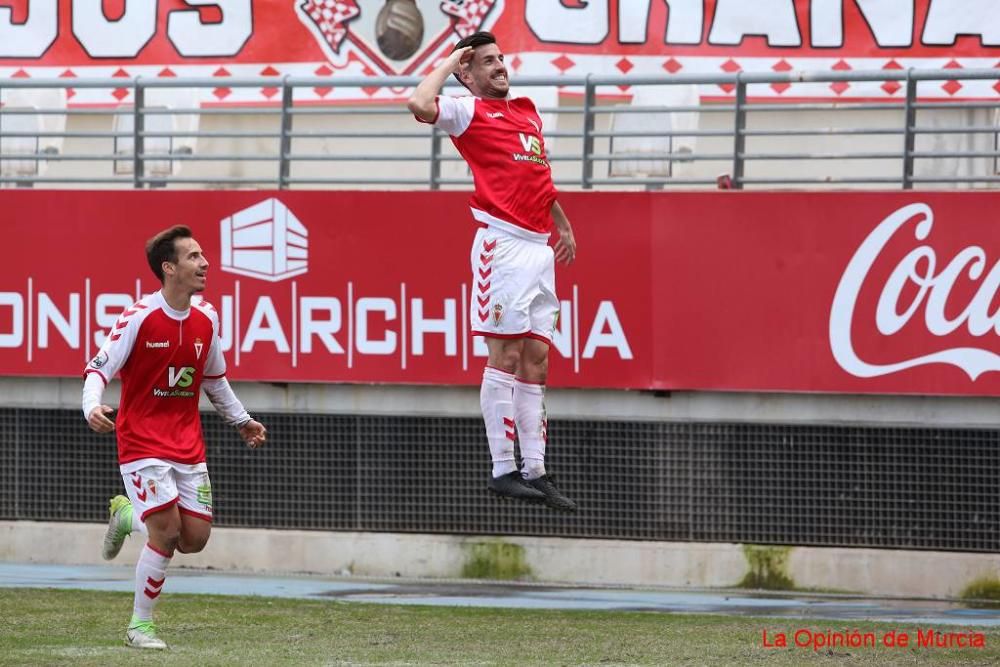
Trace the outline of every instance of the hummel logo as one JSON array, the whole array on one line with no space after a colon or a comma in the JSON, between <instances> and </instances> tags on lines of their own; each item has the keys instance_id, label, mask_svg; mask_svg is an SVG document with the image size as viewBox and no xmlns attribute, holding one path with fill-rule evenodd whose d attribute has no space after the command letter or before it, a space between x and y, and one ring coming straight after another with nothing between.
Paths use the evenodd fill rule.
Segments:
<instances>
[{"instance_id":1,"label":"hummel logo","mask_svg":"<svg viewBox=\"0 0 1000 667\"><path fill-rule=\"evenodd\" d=\"M494 119L499 118L503 118L503 113L501 112L492 112L486 114L488 118Z\"/></svg>"},{"instance_id":2,"label":"hummel logo","mask_svg":"<svg viewBox=\"0 0 1000 667\"><path fill-rule=\"evenodd\" d=\"M168 348L170 344L169 341L156 342L152 341L146 341L146 347L151 349L154 348Z\"/></svg>"}]
</instances>

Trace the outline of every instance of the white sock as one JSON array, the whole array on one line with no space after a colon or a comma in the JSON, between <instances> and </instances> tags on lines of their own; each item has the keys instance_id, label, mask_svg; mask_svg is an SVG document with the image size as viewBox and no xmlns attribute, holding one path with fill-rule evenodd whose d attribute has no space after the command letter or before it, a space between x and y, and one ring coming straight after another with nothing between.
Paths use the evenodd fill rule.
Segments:
<instances>
[{"instance_id":1,"label":"white sock","mask_svg":"<svg viewBox=\"0 0 1000 667\"><path fill-rule=\"evenodd\" d=\"M544 403L544 385L531 383L517 379L514 384L513 401L522 460L522 476L526 479L536 479L545 475L544 459L547 436L547 419Z\"/></svg>"},{"instance_id":2,"label":"white sock","mask_svg":"<svg viewBox=\"0 0 1000 667\"><path fill-rule=\"evenodd\" d=\"M143 548L136 567L135 591L133 615L135 620L151 621L153 617L153 611L165 581L165 572L172 557L164 555L147 543Z\"/></svg>"},{"instance_id":3,"label":"white sock","mask_svg":"<svg viewBox=\"0 0 1000 667\"><path fill-rule=\"evenodd\" d=\"M513 400L514 375L488 366L484 369L481 390L481 407L493 464L492 476L499 477L517 470L514 453L515 426Z\"/></svg>"}]
</instances>

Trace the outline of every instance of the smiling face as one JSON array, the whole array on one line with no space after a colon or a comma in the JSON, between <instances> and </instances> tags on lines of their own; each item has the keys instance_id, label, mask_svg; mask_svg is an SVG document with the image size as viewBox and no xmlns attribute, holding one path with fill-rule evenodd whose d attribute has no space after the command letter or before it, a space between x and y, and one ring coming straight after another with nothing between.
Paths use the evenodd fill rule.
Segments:
<instances>
[{"instance_id":1,"label":"smiling face","mask_svg":"<svg viewBox=\"0 0 1000 667\"><path fill-rule=\"evenodd\" d=\"M208 263L203 254L200 246L192 237L175 238L174 245L176 256L176 262L168 261L163 262L164 276L164 284L187 294L194 294L204 291L206 286Z\"/></svg>"},{"instance_id":2,"label":"smiling face","mask_svg":"<svg viewBox=\"0 0 1000 667\"><path fill-rule=\"evenodd\" d=\"M492 43L473 48L472 57L465 66L460 75L463 82L473 94L482 98L505 99L509 91L508 73L503 61L504 57L496 43Z\"/></svg>"}]
</instances>

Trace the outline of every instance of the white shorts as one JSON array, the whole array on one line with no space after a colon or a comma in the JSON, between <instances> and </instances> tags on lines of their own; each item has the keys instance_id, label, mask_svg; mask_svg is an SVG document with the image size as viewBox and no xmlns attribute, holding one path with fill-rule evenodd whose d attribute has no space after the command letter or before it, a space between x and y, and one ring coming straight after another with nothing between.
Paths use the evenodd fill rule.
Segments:
<instances>
[{"instance_id":1,"label":"white shorts","mask_svg":"<svg viewBox=\"0 0 1000 667\"><path fill-rule=\"evenodd\" d=\"M554 252L547 242L547 235L527 233L519 234L490 226L480 228L474 239L471 256L473 278L470 308L470 322L473 335L482 335L499 338L533 337L551 343L560 307L555 290Z\"/></svg>"},{"instance_id":2,"label":"white shorts","mask_svg":"<svg viewBox=\"0 0 1000 667\"><path fill-rule=\"evenodd\" d=\"M145 459L123 466L122 475L127 494L135 510L143 520L151 514L177 504L180 512L211 522L213 517L212 492L206 464L181 464L161 459Z\"/></svg>"}]
</instances>

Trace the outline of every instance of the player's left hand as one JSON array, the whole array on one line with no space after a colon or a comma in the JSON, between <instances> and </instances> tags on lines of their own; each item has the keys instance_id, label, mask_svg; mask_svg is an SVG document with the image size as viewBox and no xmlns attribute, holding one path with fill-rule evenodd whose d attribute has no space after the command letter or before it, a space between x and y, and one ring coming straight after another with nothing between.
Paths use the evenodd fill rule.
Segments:
<instances>
[{"instance_id":1,"label":"player's left hand","mask_svg":"<svg viewBox=\"0 0 1000 667\"><path fill-rule=\"evenodd\" d=\"M558 232L560 236L554 247L555 259L558 262L562 262L568 265L573 262L576 256L577 248L575 238L571 227L567 226L558 228Z\"/></svg>"},{"instance_id":2,"label":"player's left hand","mask_svg":"<svg viewBox=\"0 0 1000 667\"><path fill-rule=\"evenodd\" d=\"M238 430L241 437L249 448L254 449L259 448L265 444L267 431L263 425L255 420L251 420L239 428Z\"/></svg>"}]
</instances>

